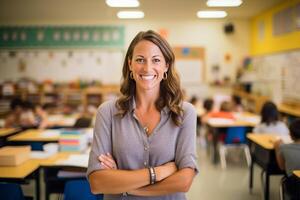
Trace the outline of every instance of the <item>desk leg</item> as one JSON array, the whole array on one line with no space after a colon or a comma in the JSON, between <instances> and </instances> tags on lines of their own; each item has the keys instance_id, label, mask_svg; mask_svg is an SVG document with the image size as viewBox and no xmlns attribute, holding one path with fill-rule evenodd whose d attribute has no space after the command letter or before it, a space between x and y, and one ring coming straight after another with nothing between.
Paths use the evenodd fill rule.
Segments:
<instances>
[{"instance_id":1,"label":"desk leg","mask_svg":"<svg viewBox=\"0 0 300 200\"><path fill-rule=\"evenodd\" d=\"M249 192L252 193L253 183L253 177L254 165L253 158L252 156L251 163L249 169L249 177L250 175L249 180Z\"/></svg>"},{"instance_id":2,"label":"desk leg","mask_svg":"<svg viewBox=\"0 0 300 200\"><path fill-rule=\"evenodd\" d=\"M264 198L265 200L269 200L269 185L270 179L270 175L266 170L265 175L265 182L266 180L265 185L264 190L265 188L264 194Z\"/></svg>"},{"instance_id":3,"label":"desk leg","mask_svg":"<svg viewBox=\"0 0 300 200\"><path fill-rule=\"evenodd\" d=\"M41 170L37 169L37 171L35 175L35 195L37 200L40 200L40 175L39 171Z\"/></svg>"},{"instance_id":4,"label":"desk leg","mask_svg":"<svg viewBox=\"0 0 300 200\"><path fill-rule=\"evenodd\" d=\"M212 137L213 151L213 159L212 157L213 164L217 164L218 151L217 147L218 143L218 129L216 128L211 128L213 139Z\"/></svg>"}]
</instances>

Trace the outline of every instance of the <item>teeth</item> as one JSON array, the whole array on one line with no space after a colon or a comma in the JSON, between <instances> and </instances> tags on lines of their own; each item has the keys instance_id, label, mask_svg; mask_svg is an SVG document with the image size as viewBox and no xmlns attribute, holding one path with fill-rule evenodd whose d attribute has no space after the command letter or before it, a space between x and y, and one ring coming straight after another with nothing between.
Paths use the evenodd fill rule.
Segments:
<instances>
[{"instance_id":1,"label":"teeth","mask_svg":"<svg viewBox=\"0 0 300 200\"><path fill-rule=\"evenodd\" d=\"M147 80L151 80L156 76L154 75L141 75L142 79Z\"/></svg>"}]
</instances>

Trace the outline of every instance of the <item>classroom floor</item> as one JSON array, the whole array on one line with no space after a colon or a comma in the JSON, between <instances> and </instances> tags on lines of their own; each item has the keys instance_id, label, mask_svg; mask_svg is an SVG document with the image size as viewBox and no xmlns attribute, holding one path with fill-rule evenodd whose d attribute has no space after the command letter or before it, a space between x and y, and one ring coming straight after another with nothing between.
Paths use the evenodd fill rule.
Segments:
<instances>
[{"instance_id":1,"label":"classroom floor","mask_svg":"<svg viewBox=\"0 0 300 200\"><path fill-rule=\"evenodd\" d=\"M251 195L248 189L249 173L245 158L243 153L238 151L230 152L227 161L227 168L224 170L221 169L220 164L214 165L211 163L210 158L205 149L198 143L198 150L199 173L196 177L190 190L187 194L187 199L191 200L258 200L263 199L260 179L261 169L255 165L254 172L254 185L252 193ZM270 181L270 200L279 200L279 184L281 176L271 176ZM25 194L29 195L33 193L33 182L23 188ZM58 195L51 195L51 200L56 200L60 198ZM44 190L42 184L41 191L42 195ZM44 200L43 196L40 200Z\"/></svg>"},{"instance_id":2,"label":"classroom floor","mask_svg":"<svg viewBox=\"0 0 300 200\"><path fill-rule=\"evenodd\" d=\"M191 188L187 195L188 200L234 200L258 200L263 199L261 183L260 179L261 169L257 166L254 167L254 184L253 189L251 195L248 188L249 182L249 172L244 154L238 150L229 153L227 160L227 168L223 170L219 164L213 165L210 159L210 156L206 153L205 149L198 145L198 160L200 169L199 173L195 179ZM279 188L280 180L281 176L271 176L270 181L270 200L279 200Z\"/></svg>"}]
</instances>

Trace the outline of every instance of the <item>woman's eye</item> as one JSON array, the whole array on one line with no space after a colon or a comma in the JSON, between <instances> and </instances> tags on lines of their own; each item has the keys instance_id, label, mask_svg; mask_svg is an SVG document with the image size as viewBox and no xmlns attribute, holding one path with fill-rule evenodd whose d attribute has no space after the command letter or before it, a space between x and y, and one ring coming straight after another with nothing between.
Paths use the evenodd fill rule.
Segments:
<instances>
[{"instance_id":1,"label":"woman's eye","mask_svg":"<svg viewBox=\"0 0 300 200\"><path fill-rule=\"evenodd\" d=\"M160 59L154 59L153 62L155 63L159 63L160 61Z\"/></svg>"},{"instance_id":2,"label":"woman's eye","mask_svg":"<svg viewBox=\"0 0 300 200\"><path fill-rule=\"evenodd\" d=\"M141 58L137 58L136 61L138 63L143 63L144 61L145 60Z\"/></svg>"}]
</instances>

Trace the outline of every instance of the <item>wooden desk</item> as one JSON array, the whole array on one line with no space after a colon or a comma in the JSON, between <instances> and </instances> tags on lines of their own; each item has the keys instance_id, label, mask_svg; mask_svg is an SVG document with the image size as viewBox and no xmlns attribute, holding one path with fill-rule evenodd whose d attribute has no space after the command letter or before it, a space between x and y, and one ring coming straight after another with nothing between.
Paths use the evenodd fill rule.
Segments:
<instances>
[{"instance_id":1,"label":"wooden desk","mask_svg":"<svg viewBox=\"0 0 300 200\"><path fill-rule=\"evenodd\" d=\"M300 117L300 109L299 107L295 107L285 104L281 104L278 106L278 110L283 113L297 117Z\"/></svg>"},{"instance_id":2,"label":"wooden desk","mask_svg":"<svg viewBox=\"0 0 300 200\"><path fill-rule=\"evenodd\" d=\"M49 127L63 127L61 128L69 127L73 127L76 121L80 116L79 114L65 115L57 114L59 115L52 115L48 116Z\"/></svg>"},{"instance_id":3,"label":"wooden desk","mask_svg":"<svg viewBox=\"0 0 300 200\"><path fill-rule=\"evenodd\" d=\"M36 184L35 185L35 191L37 199L40 199L40 186L39 171L40 167L46 168L49 167L49 168L54 167L64 167L61 165L57 164L57 161L60 160L66 159L71 155L78 154L80 153L66 152L60 152L48 158L40 159L30 159L21 164L17 166L0 166L0 181L11 182L20 182L24 183L24 180L29 179L34 179ZM49 199L49 196L47 195L47 199ZM71 167L73 166L69 166L67 167ZM45 184L47 185L47 181ZM45 173L44 176L46 176Z\"/></svg>"},{"instance_id":4,"label":"wooden desk","mask_svg":"<svg viewBox=\"0 0 300 200\"><path fill-rule=\"evenodd\" d=\"M12 136L8 138L8 141L19 142L23 141L24 142L58 142L59 138L59 136L54 134L53 136L48 135L46 136L42 134L45 133L46 130L32 129L30 129L19 133L16 135Z\"/></svg>"},{"instance_id":5,"label":"wooden desk","mask_svg":"<svg viewBox=\"0 0 300 200\"><path fill-rule=\"evenodd\" d=\"M12 135L20 131L20 129L16 128L0 128L0 147L5 145L7 137Z\"/></svg>"},{"instance_id":6,"label":"wooden desk","mask_svg":"<svg viewBox=\"0 0 300 200\"><path fill-rule=\"evenodd\" d=\"M238 127L246 127L250 129L249 131L251 131L253 127L255 127L260 121L260 117L257 115L252 113L246 112L242 112L244 113L234 113L236 120L219 119L219 118L212 119L208 119L207 125L210 129L212 133L213 139L212 137L213 152L213 156L212 160L215 165L217 163L218 151L217 149L219 134L221 128Z\"/></svg>"},{"instance_id":7,"label":"wooden desk","mask_svg":"<svg viewBox=\"0 0 300 200\"><path fill-rule=\"evenodd\" d=\"M60 160L65 160L69 158L69 156L74 155L81 155L80 153L74 152L58 152L58 153L52 156L47 159L41 161L40 164L40 165L45 167L47 166L51 166L60 165L56 163Z\"/></svg>"},{"instance_id":8,"label":"wooden desk","mask_svg":"<svg viewBox=\"0 0 300 200\"><path fill-rule=\"evenodd\" d=\"M33 172L39 168L39 162L35 160L30 159L21 164L17 166L0 166L0 178L3 179L24 179Z\"/></svg>"},{"instance_id":9,"label":"wooden desk","mask_svg":"<svg viewBox=\"0 0 300 200\"><path fill-rule=\"evenodd\" d=\"M251 192L253 185L253 177L254 163L258 164L263 170L264 175L265 173L265 178L266 182L264 184L264 199L267 200L269 199L269 189L270 175L284 175L284 171L280 170L278 166L275 155L274 145L274 141L276 141L276 137L275 135L267 134L252 134L252 133L247 135L247 137L249 141L251 156L251 164L249 170L250 175L249 184L249 188Z\"/></svg>"},{"instance_id":10,"label":"wooden desk","mask_svg":"<svg viewBox=\"0 0 300 200\"><path fill-rule=\"evenodd\" d=\"M37 199L39 200L40 198L40 190L39 171L39 161L37 160L30 159L21 164L17 166L0 166L0 181L9 182L24 182L24 180L29 179L34 179L35 181L35 194Z\"/></svg>"},{"instance_id":11,"label":"wooden desk","mask_svg":"<svg viewBox=\"0 0 300 200\"><path fill-rule=\"evenodd\" d=\"M240 126L247 127L255 127L260 121L260 117L257 115L252 113L246 112L242 112L244 113L235 113L234 115L236 119L234 120L226 120L228 119L221 120L223 119L218 120L218 118L216 119L217 120L209 119L207 123L210 127L216 128L220 128L237 127L242 127Z\"/></svg>"},{"instance_id":12,"label":"wooden desk","mask_svg":"<svg viewBox=\"0 0 300 200\"><path fill-rule=\"evenodd\" d=\"M19 131L20 131L20 129L14 128L0 128L0 137L3 137L8 136Z\"/></svg>"},{"instance_id":13,"label":"wooden desk","mask_svg":"<svg viewBox=\"0 0 300 200\"><path fill-rule=\"evenodd\" d=\"M45 191L45 199L48 200L50 199L50 194L53 193L63 193L65 184L67 180L82 179L86 179L85 176L67 177L58 177L58 175L59 171L63 170L70 171L76 171L76 172L80 171L80 173L85 173L86 171L86 167L84 167L69 165L59 164L58 162L61 160L66 160L72 155L81 154L79 153L60 152L56 154L45 160L43 160L40 164L44 171Z\"/></svg>"},{"instance_id":14,"label":"wooden desk","mask_svg":"<svg viewBox=\"0 0 300 200\"><path fill-rule=\"evenodd\" d=\"M300 170L297 170L293 171L293 174L299 178L300 178Z\"/></svg>"}]
</instances>

